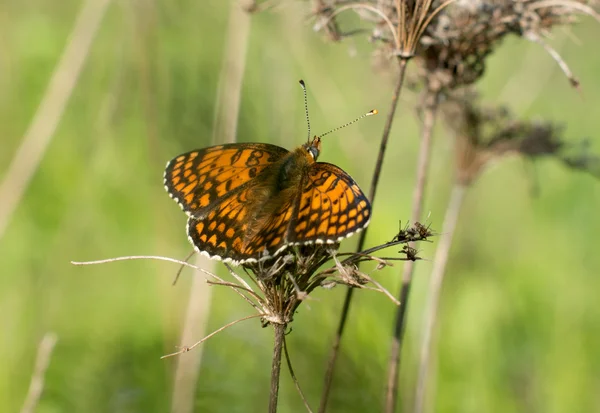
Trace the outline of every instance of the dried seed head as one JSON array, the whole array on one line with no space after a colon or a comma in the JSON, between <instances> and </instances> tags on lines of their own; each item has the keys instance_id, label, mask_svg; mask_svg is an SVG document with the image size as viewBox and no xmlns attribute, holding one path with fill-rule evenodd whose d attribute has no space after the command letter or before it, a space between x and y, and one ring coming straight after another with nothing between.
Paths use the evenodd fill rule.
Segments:
<instances>
[{"instance_id":1,"label":"dried seed head","mask_svg":"<svg viewBox=\"0 0 600 413\"><path fill-rule=\"evenodd\" d=\"M596 176L600 176L600 158L590 153L589 147L583 143L567 144L562 138L564 127L548 122L515 119L505 107L496 108L482 107L476 94L471 90L453 92L447 101L442 104L442 112L447 123L454 131L456 136L455 151L459 182L467 186L492 162L504 156L518 154L533 160L542 156L553 156L572 168L582 169Z\"/></svg>"},{"instance_id":2,"label":"dried seed head","mask_svg":"<svg viewBox=\"0 0 600 413\"><path fill-rule=\"evenodd\" d=\"M538 43L556 60L573 85L578 84L558 54L542 40L554 26L574 23L578 15L589 15L600 21L600 15L584 0L451 0L447 1L417 0L413 1L381 0L362 1L351 3L333 0L326 2L317 0L314 14L317 19L316 29L325 29L332 39L339 40L346 36L365 32L364 23L360 27L347 27L342 31L337 22L337 15L346 10L353 10L363 22L370 26L369 40L385 52L376 55L398 56L403 59L417 57L420 77L429 91L451 90L477 81L485 73L486 59L507 35L513 34Z\"/></svg>"}]
</instances>

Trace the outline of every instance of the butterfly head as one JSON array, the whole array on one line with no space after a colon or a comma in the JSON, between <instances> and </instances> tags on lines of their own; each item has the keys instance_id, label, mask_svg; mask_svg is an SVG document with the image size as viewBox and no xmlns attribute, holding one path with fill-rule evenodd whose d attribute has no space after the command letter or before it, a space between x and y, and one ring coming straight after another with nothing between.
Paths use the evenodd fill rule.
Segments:
<instances>
[{"instance_id":1,"label":"butterfly head","mask_svg":"<svg viewBox=\"0 0 600 413\"><path fill-rule=\"evenodd\" d=\"M321 149L321 140L319 136L315 136L311 142L308 142L303 145L303 147L307 152L310 157L315 161L316 161L320 153Z\"/></svg>"}]
</instances>

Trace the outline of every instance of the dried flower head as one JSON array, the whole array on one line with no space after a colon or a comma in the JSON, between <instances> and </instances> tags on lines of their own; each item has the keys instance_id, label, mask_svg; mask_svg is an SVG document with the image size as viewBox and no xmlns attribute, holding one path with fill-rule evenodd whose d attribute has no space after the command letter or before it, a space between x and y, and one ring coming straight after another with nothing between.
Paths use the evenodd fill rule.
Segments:
<instances>
[{"instance_id":1,"label":"dried flower head","mask_svg":"<svg viewBox=\"0 0 600 413\"><path fill-rule=\"evenodd\" d=\"M393 246L410 242L426 240L434 234L430 229L417 223L404 229L391 241L358 253L337 253L337 245L310 245L294 248L284 255L268 260L244 264L240 266L251 281L252 287L232 268L228 267L237 283L212 282L236 289L261 315L263 325L276 324L287 325L293 321L293 315L301 303L318 287L330 288L340 284L358 288L368 288L384 293L394 300L393 296L386 291L366 273L360 270L358 264L372 262L376 265L373 271L379 271L396 260L419 259L414 252L403 250L399 252L400 256L381 258L373 254L378 251ZM375 287L366 287L371 282Z\"/></svg>"},{"instance_id":2,"label":"dried flower head","mask_svg":"<svg viewBox=\"0 0 600 413\"><path fill-rule=\"evenodd\" d=\"M471 84L479 79L485 71L485 60L507 35L513 34L540 44L559 65L572 84L577 87L578 82L558 53L543 40L555 26L575 23L578 15L590 15L600 22L600 16L586 0L478 0L420 1L378 0L354 2L315 0L314 14L317 18L316 29L325 29L334 40L368 31L372 42L379 45L378 55L396 56L406 59L416 56L420 72L420 77L430 91L448 90ZM336 18L344 10L352 10L372 29L368 30L361 27L351 27L341 30Z\"/></svg>"},{"instance_id":3,"label":"dried flower head","mask_svg":"<svg viewBox=\"0 0 600 413\"><path fill-rule=\"evenodd\" d=\"M436 82L438 88L444 87L450 89L473 83L481 77L485 69L485 59L507 35L513 34L542 45L559 64L573 85L579 85L560 56L542 40L554 26L574 23L578 14L586 14L594 17L600 21L600 16L583 1L508 0L496 0L494 1L458 1L443 10L430 26L421 40L421 49L417 52L422 61L420 65L424 75L429 82Z\"/></svg>"},{"instance_id":4,"label":"dried flower head","mask_svg":"<svg viewBox=\"0 0 600 413\"><path fill-rule=\"evenodd\" d=\"M516 119L505 107L482 107L477 96L472 90L465 90L460 93L456 92L442 105L442 112L447 123L456 134L456 159L459 182L466 185L472 182L486 166L495 160L508 155L521 155L531 159L552 155L570 167L583 170L600 178L600 158L590 152L588 142L568 143L562 139L563 127L550 122L524 120Z\"/></svg>"},{"instance_id":5,"label":"dried flower head","mask_svg":"<svg viewBox=\"0 0 600 413\"><path fill-rule=\"evenodd\" d=\"M327 33L335 40L340 40L345 37L366 31L354 28L343 32L339 29L336 19L341 12L348 10L356 12L361 19L374 26L371 31L370 40L379 42L385 45L388 50L390 56L395 56L405 60L412 58L415 54L421 37L437 14L447 5L455 0L448 0L437 5L434 0L416 0L412 1L398 0L385 0L356 2L338 1L330 1L316 0L313 13L317 18L316 30L326 28Z\"/></svg>"}]
</instances>

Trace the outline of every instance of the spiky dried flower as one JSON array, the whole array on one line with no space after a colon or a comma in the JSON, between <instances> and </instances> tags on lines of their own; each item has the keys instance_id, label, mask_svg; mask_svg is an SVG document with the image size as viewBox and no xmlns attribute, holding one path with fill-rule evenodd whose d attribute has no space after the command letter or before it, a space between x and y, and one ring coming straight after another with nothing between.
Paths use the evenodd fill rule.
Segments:
<instances>
[{"instance_id":1,"label":"spiky dried flower","mask_svg":"<svg viewBox=\"0 0 600 413\"><path fill-rule=\"evenodd\" d=\"M264 262L243 264L241 267L255 286L252 297L262 313L269 315L263 318L264 324L281 323L286 325L292 322L294 313L302 302L318 287L330 287L341 284L364 289L367 283L376 283L376 290L390 295L367 274L359 270L358 264L372 262L376 264L376 271L388 266L394 260L418 259L418 257L408 257L407 252L401 251L399 257L382 259L372 254L382 249L412 241L421 241L426 240L433 235L432 231L418 223L404 231L411 236L396 236L393 240L359 253L336 253L337 245L313 245L298 247L278 258Z\"/></svg>"},{"instance_id":2,"label":"spiky dried flower","mask_svg":"<svg viewBox=\"0 0 600 413\"><path fill-rule=\"evenodd\" d=\"M554 26L575 23L579 15L590 15L600 22L600 16L588 0L481 0L419 1L377 0L353 2L338 0L328 1L315 1L316 28L326 28L332 39L339 40L348 35L369 31L370 40L380 45L377 55L399 56L404 58L417 57L421 77L429 91L447 90L471 84L479 79L485 71L486 57L492 53L505 37L512 34L540 44L556 61L575 87L579 84L559 54L546 43L544 39ZM354 27L341 30L336 19L339 13L346 10L354 10L361 20L371 27L371 31Z\"/></svg>"},{"instance_id":3,"label":"spiky dried flower","mask_svg":"<svg viewBox=\"0 0 600 413\"><path fill-rule=\"evenodd\" d=\"M506 36L513 34L542 45L558 63L573 85L577 87L578 83L562 59L543 39L554 26L575 23L577 15L584 14L590 15L600 21L600 17L593 8L587 5L585 1L519 0L465 1L461 0L444 9L430 26L421 41L421 47L417 54L422 60L421 64L422 74L431 82L437 82L439 88L453 89L457 87L471 84L480 78L485 70L485 60L495 49Z\"/></svg>"},{"instance_id":4,"label":"spiky dried flower","mask_svg":"<svg viewBox=\"0 0 600 413\"><path fill-rule=\"evenodd\" d=\"M495 160L510 155L521 155L531 159L547 156L554 157L570 167L588 172L600 178L600 157L591 153L587 141L568 143L562 138L564 127L551 122L516 119L506 107L484 107L480 104L477 94L467 89L461 93L455 92L441 107L444 118L456 135L455 151L459 182L467 186L489 165Z\"/></svg>"},{"instance_id":5,"label":"spiky dried flower","mask_svg":"<svg viewBox=\"0 0 600 413\"><path fill-rule=\"evenodd\" d=\"M428 26L439 12L446 6L456 0L447 0L443 2L437 2L433 0L384 0L351 2L339 0L315 0L313 13L317 18L317 22L314 27L316 31L324 28L333 40L340 40L344 37L366 31L361 29L351 29L342 33L337 22L337 17L342 11L351 10L357 13L361 19L374 25L369 38L373 41L378 41L386 45L390 56L395 56L405 60L412 58L415 54L421 37L425 32Z\"/></svg>"},{"instance_id":6,"label":"spiky dried flower","mask_svg":"<svg viewBox=\"0 0 600 413\"><path fill-rule=\"evenodd\" d=\"M379 271L396 261L419 260L416 250L403 248L396 257L376 257L375 252L391 247L417 241L424 241L436 234L430 228L416 222L414 225L403 229L390 241L358 253L337 253L337 245L325 245L319 244L296 247L287 253L268 260L242 264L235 269L225 264L234 281L227 281L208 271L186 264L207 274L209 284L223 286L233 290L252 307L256 310L257 314L251 315L226 325L193 345L181 347L179 351L163 357L168 357L187 352L222 330L241 321L254 318L260 318L263 327L274 325L287 327L293 320L293 316L298 308L316 288L321 287L329 289L339 284L351 287L372 290L385 294L398 305L397 300L368 274L359 270L358 264L373 262L376 267L371 271ZM237 268L242 269L246 277L235 272ZM137 257L141 258L159 258L157 257ZM101 263L105 261L87 263ZM369 283L375 286L370 288Z\"/></svg>"}]
</instances>

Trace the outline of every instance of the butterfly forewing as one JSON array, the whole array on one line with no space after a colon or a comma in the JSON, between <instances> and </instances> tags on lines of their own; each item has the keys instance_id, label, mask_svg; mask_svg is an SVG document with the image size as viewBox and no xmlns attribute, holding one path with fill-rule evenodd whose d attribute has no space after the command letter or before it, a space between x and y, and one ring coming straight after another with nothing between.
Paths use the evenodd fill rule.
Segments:
<instances>
[{"instance_id":1,"label":"butterfly forewing","mask_svg":"<svg viewBox=\"0 0 600 413\"><path fill-rule=\"evenodd\" d=\"M170 161L167 165L164 176L164 184L168 192L188 215L199 218L206 216L209 211L213 209L220 200L225 198L232 192L251 181L256 177L267 167L289 153L286 149L274 145L255 143L239 143L215 146L182 154Z\"/></svg>"}]
</instances>

